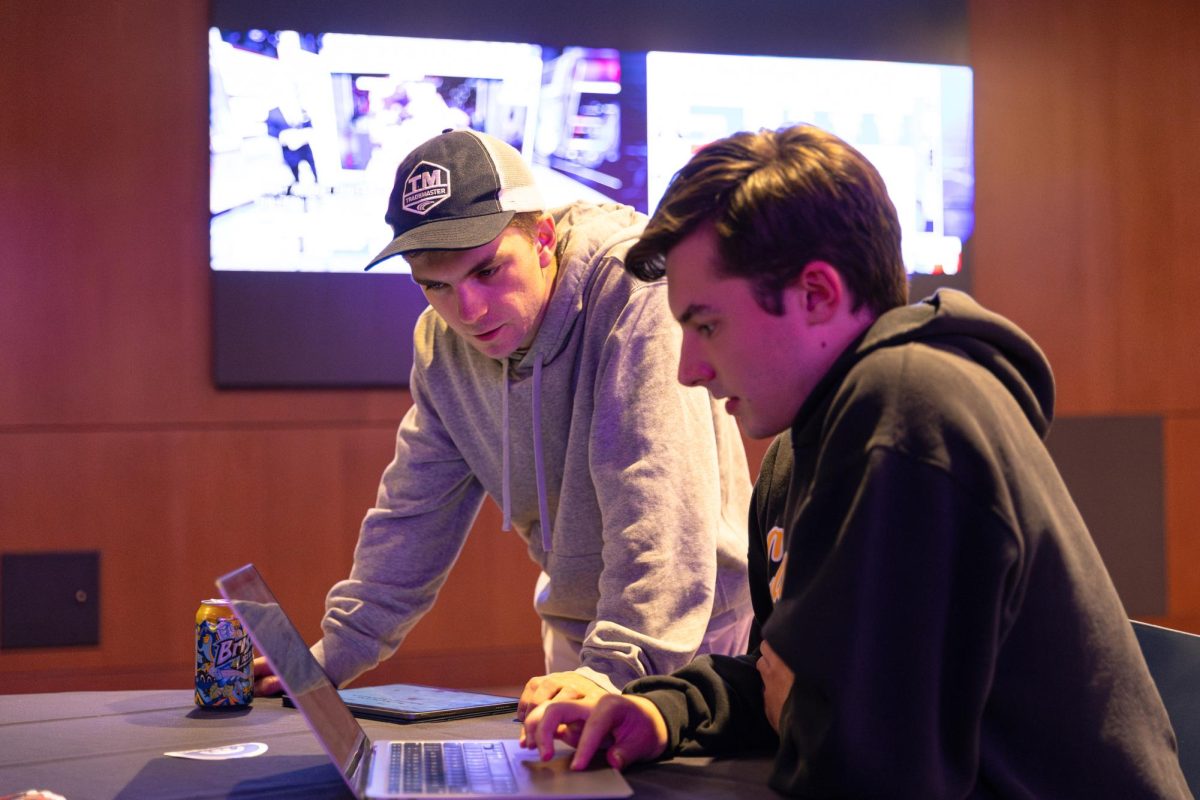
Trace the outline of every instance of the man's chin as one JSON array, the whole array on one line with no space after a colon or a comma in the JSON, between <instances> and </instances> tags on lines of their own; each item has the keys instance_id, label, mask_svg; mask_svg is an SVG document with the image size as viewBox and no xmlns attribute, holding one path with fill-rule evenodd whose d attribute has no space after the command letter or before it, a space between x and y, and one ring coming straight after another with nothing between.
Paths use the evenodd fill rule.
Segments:
<instances>
[{"instance_id":1,"label":"man's chin","mask_svg":"<svg viewBox=\"0 0 1200 800\"><path fill-rule=\"evenodd\" d=\"M788 424L781 425L758 419L743 410L735 418L743 435L751 439L762 440L769 439L788 429Z\"/></svg>"},{"instance_id":2,"label":"man's chin","mask_svg":"<svg viewBox=\"0 0 1200 800\"><path fill-rule=\"evenodd\" d=\"M489 342L481 341L476 338L472 338L470 342L472 347L485 356L498 360L505 360L518 349L510 343L507 343L497 340Z\"/></svg>"}]
</instances>

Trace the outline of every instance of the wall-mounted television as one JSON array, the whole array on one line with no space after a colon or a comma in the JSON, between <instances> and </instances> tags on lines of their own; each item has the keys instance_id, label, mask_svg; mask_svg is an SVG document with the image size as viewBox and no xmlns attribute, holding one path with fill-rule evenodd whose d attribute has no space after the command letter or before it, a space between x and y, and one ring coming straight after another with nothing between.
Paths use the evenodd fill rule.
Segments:
<instances>
[{"instance_id":1,"label":"wall-mounted television","mask_svg":"<svg viewBox=\"0 0 1200 800\"><path fill-rule=\"evenodd\" d=\"M413 146L447 127L473 127L511 142L529 159L550 206L576 199L615 200L652 212L669 179L697 148L728 133L805 121L825 127L859 147L881 170L904 224L905 261L913 276L959 276L973 224L972 74L968 66L876 60L721 54L522 42L271 28L213 26L209 32L210 94L210 262L213 276L215 381L221 387L405 386L411 364L411 330L425 303L402 258L391 259L367 274L362 267L393 235L382 219L397 165Z\"/></svg>"}]
</instances>

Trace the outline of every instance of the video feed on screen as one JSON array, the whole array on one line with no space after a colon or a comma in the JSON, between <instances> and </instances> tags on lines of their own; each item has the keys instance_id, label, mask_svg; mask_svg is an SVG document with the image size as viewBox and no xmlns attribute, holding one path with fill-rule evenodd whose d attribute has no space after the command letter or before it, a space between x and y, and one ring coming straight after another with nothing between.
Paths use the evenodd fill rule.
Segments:
<instances>
[{"instance_id":1,"label":"video feed on screen","mask_svg":"<svg viewBox=\"0 0 1200 800\"><path fill-rule=\"evenodd\" d=\"M448 128L472 127L507 141L530 158L549 207L578 199L626 201L645 209L644 135L632 146L622 135L621 56L616 51L581 48L550 49L531 44L283 31L210 31L210 160L211 266L215 270L357 272L393 237L383 218L398 163L418 144ZM391 259L372 272L406 271L404 259Z\"/></svg>"},{"instance_id":2,"label":"video feed on screen","mask_svg":"<svg viewBox=\"0 0 1200 800\"><path fill-rule=\"evenodd\" d=\"M708 142L734 132L809 122L834 132L860 149L880 169L902 220L905 262L911 273L955 274L973 226L972 82L968 67L846 60L656 52L631 53L608 48L552 47L530 43L409 38L381 35L210 29L210 257L213 270L357 273L393 236L383 218L398 164L414 146L447 128L472 127L508 141L530 160L549 208L579 199L622 202L651 213L675 171ZM371 273L407 271L405 260L386 260Z\"/></svg>"},{"instance_id":3,"label":"video feed on screen","mask_svg":"<svg viewBox=\"0 0 1200 800\"><path fill-rule=\"evenodd\" d=\"M533 165L549 170L553 175L564 176L608 199L627 204L643 212L647 211L644 53L625 53L612 49L569 47L558 51L543 47L544 65L536 137L532 154Z\"/></svg>"},{"instance_id":4,"label":"video feed on screen","mask_svg":"<svg viewBox=\"0 0 1200 800\"><path fill-rule=\"evenodd\" d=\"M806 121L832 132L859 149L881 173L902 223L904 260L910 273L954 274L960 269L962 246L973 228L972 84L970 68L889 62L652 52L646 56L649 206L655 207L673 174L699 149L715 139L743 130L771 129Z\"/></svg>"}]
</instances>

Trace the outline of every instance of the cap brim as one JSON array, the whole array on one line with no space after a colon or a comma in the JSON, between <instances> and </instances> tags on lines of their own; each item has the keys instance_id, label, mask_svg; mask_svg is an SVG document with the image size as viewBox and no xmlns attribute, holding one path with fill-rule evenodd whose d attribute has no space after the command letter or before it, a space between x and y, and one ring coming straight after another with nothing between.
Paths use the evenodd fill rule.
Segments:
<instances>
[{"instance_id":1,"label":"cap brim","mask_svg":"<svg viewBox=\"0 0 1200 800\"><path fill-rule=\"evenodd\" d=\"M490 242L499 236L516 213L509 210L481 216L433 221L414 228L397 237L369 262L364 271L369 270L384 260L409 252L420 250L461 250L475 248Z\"/></svg>"}]
</instances>

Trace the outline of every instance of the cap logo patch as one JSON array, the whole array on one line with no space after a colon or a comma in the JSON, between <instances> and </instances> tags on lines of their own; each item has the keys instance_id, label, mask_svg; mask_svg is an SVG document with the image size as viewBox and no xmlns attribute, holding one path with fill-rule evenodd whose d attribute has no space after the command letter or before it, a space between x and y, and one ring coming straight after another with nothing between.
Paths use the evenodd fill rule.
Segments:
<instances>
[{"instance_id":1,"label":"cap logo patch","mask_svg":"<svg viewBox=\"0 0 1200 800\"><path fill-rule=\"evenodd\" d=\"M402 208L406 211L423 216L451 196L451 184L449 170L442 166L422 160L413 169L405 180L402 202Z\"/></svg>"}]
</instances>

